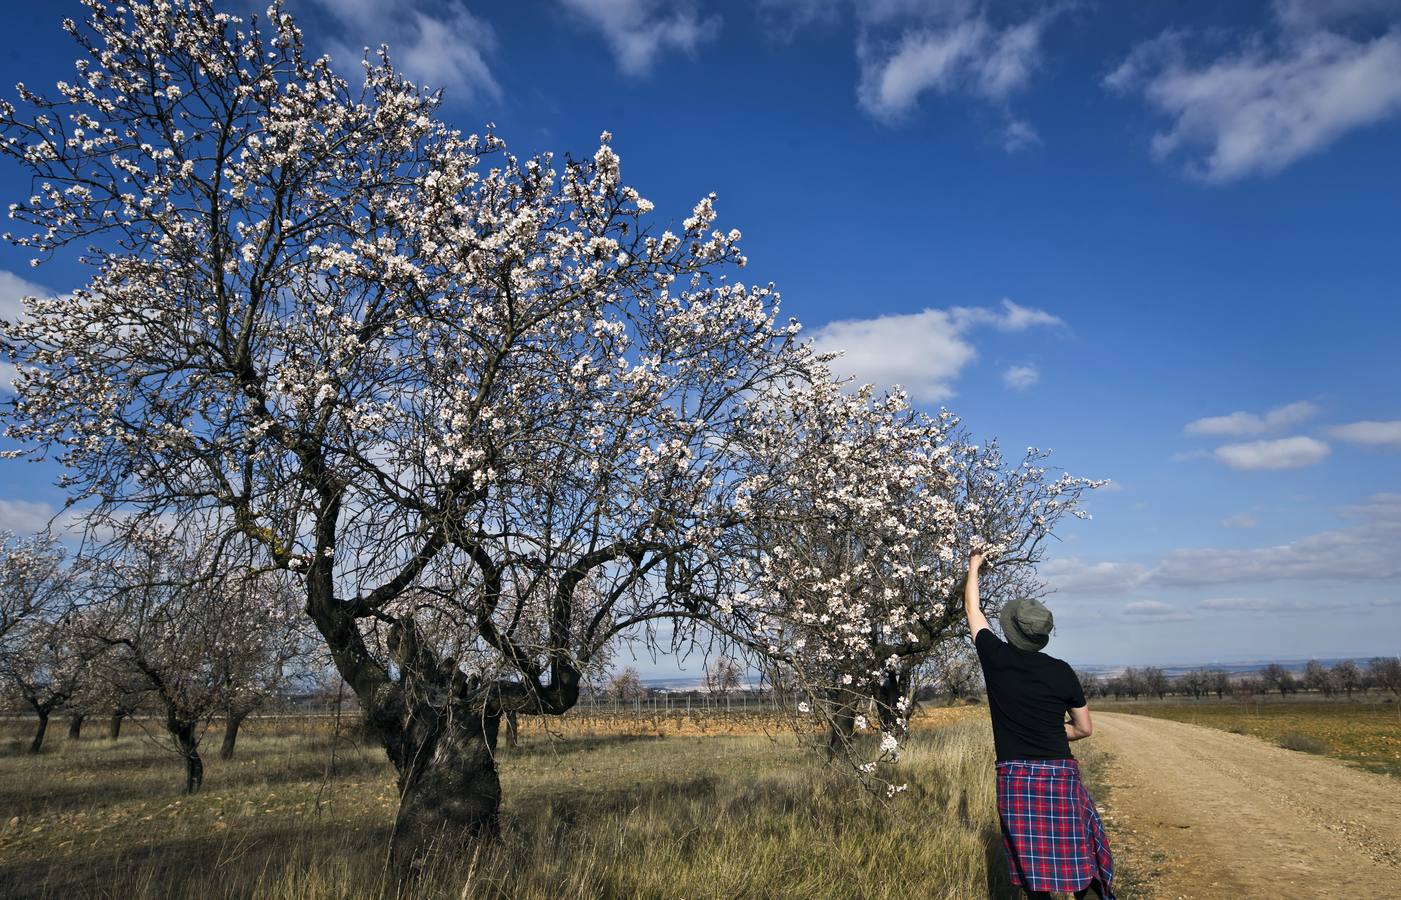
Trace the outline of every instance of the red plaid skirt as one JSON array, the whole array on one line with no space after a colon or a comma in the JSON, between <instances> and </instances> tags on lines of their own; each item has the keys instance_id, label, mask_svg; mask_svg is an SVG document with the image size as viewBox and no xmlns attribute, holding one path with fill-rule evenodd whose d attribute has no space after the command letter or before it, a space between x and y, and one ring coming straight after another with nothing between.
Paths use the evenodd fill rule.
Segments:
<instances>
[{"instance_id":1,"label":"red plaid skirt","mask_svg":"<svg viewBox=\"0 0 1401 900\"><path fill-rule=\"evenodd\" d=\"M1086 887L1097 878L1107 899L1112 897L1113 861L1105 832L1090 796L1080 780L1077 760L1072 759L998 761L996 765L998 809L1011 882L1030 890L1072 892Z\"/></svg>"}]
</instances>

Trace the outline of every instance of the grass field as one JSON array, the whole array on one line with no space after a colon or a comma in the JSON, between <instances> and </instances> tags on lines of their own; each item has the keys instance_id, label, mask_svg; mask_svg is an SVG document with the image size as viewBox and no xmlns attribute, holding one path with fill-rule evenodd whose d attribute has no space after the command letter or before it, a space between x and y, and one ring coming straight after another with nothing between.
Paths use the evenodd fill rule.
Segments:
<instances>
[{"instance_id":1,"label":"grass field","mask_svg":"<svg viewBox=\"0 0 1401 900\"><path fill-rule=\"evenodd\" d=\"M1251 735L1272 743L1307 748L1377 773L1401 777L1401 722L1395 704L1372 699L1351 701L1344 699L1284 699L1274 696L1245 698L1124 702L1100 699L1092 702L1092 708L1166 718Z\"/></svg>"},{"instance_id":2,"label":"grass field","mask_svg":"<svg viewBox=\"0 0 1401 900\"><path fill-rule=\"evenodd\" d=\"M649 721L567 722L554 737L524 728L520 747L502 750L503 838L471 859L438 860L407 897L959 898L1010 897L996 824L990 735L983 707L928 710L899 769L910 791L891 803L880 802L804 753L791 735L765 736L766 723L729 721L741 734L656 732ZM20 734L5 734L0 748L0 897L196 897L350 898L396 896L384 879L383 853L396 802L392 771L380 750L335 734L329 720L252 720L232 761L209 760L203 793L182 798L180 762L135 729L114 744L96 736L72 743L57 735L39 759L17 754ZM1094 753L1081 755L1092 772Z\"/></svg>"}]
</instances>

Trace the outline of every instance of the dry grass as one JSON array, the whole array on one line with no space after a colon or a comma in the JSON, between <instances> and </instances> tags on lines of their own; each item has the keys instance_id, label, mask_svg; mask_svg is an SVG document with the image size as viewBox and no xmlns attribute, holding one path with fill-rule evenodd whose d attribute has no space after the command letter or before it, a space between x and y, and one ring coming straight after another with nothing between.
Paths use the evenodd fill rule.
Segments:
<instances>
[{"instance_id":1,"label":"dry grass","mask_svg":"<svg viewBox=\"0 0 1401 900\"><path fill-rule=\"evenodd\" d=\"M1166 718L1253 736L1278 745L1289 735L1294 742L1304 741L1314 748L1306 751L1324 754L1374 772L1401 777L1401 724L1395 703L1374 700L1314 699L1307 700L1253 697L1245 700L1216 699L1133 702L1094 701L1093 708ZM1304 749L1302 745L1288 749Z\"/></svg>"},{"instance_id":2,"label":"dry grass","mask_svg":"<svg viewBox=\"0 0 1401 900\"><path fill-rule=\"evenodd\" d=\"M182 798L178 760L135 732L115 744L93 736L75 744L58 737L39 759L7 752L0 760L0 893L9 897L115 896L125 900L172 897L368 898L381 896L543 898L602 897L1009 898L996 821L990 736L983 708L929 710L898 772L910 791L891 804L880 802L806 755L789 735L650 732L648 722L571 722L554 738L524 727L521 746L502 752L503 837L474 856L436 859L418 883L406 890L384 880L383 851L396 803L392 771L379 750L332 734L329 722L260 721L247 729L235 761L210 760L203 794ZM335 773L327 771L333 746L338 757Z\"/></svg>"}]
</instances>

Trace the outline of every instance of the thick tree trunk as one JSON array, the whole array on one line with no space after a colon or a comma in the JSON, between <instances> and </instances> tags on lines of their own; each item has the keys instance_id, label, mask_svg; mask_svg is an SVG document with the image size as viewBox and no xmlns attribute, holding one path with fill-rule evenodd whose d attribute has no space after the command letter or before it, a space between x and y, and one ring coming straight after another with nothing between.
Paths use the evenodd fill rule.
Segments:
<instances>
[{"instance_id":1,"label":"thick tree trunk","mask_svg":"<svg viewBox=\"0 0 1401 900\"><path fill-rule=\"evenodd\" d=\"M224 760L231 759L234 754L236 741L241 723L246 716L243 714L228 716L220 752L220 758Z\"/></svg>"},{"instance_id":2,"label":"thick tree trunk","mask_svg":"<svg viewBox=\"0 0 1401 900\"><path fill-rule=\"evenodd\" d=\"M85 714L81 713L73 713L70 718L67 739L76 741L80 739L82 726L85 719Z\"/></svg>"},{"instance_id":3,"label":"thick tree trunk","mask_svg":"<svg viewBox=\"0 0 1401 900\"><path fill-rule=\"evenodd\" d=\"M29 752L32 754L38 754L41 750L48 725L49 717L49 710L38 710L38 722L36 731L31 743Z\"/></svg>"},{"instance_id":4,"label":"thick tree trunk","mask_svg":"<svg viewBox=\"0 0 1401 900\"><path fill-rule=\"evenodd\" d=\"M109 729L108 736L109 740L116 741L120 736L123 721L127 714L124 710L114 710L111 714L109 720Z\"/></svg>"},{"instance_id":5,"label":"thick tree trunk","mask_svg":"<svg viewBox=\"0 0 1401 900\"><path fill-rule=\"evenodd\" d=\"M402 864L434 849L475 838L493 836L497 833L501 788L494 760L500 715L460 714L450 718L429 710L407 732L416 736L414 751L401 769L399 785L401 799L390 852Z\"/></svg>"}]
</instances>

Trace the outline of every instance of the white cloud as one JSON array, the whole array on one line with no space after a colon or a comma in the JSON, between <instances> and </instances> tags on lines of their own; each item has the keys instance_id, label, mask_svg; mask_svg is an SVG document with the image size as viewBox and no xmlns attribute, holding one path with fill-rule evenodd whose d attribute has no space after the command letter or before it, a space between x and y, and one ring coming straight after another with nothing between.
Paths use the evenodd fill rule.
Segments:
<instances>
[{"instance_id":1,"label":"white cloud","mask_svg":"<svg viewBox=\"0 0 1401 900\"><path fill-rule=\"evenodd\" d=\"M1327 433L1338 439L1361 445L1401 449L1401 420L1393 421L1361 421L1329 428Z\"/></svg>"},{"instance_id":2,"label":"white cloud","mask_svg":"<svg viewBox=\"0 0 1401 900\"><path fill-rule=\"evenodd\" d=\"M1363 505L1340 508L1339 514L1357 523L1351 527L1322 531L1289 543L1268 547L1233 549L1206 548L1177 550L1167 554L1147 579L1149 584L1169 586L1186 586L1299 579L1344 580L1387 580L1401 578L1401 511L1401 493L1375 494Z\"/></svg>"},{"instance_id":3,"label":"white cloud","mask_svg":"<svg viewBox=\"0 0 1401 900\"><path fill-rule=\"evenodd\" d=\"M839 352L843 355L832 364L835 369L855 377L860 382L885 387L899 384L917 401L938 401L953 394L952 383L978 353L966 337L969 331L981 325L1005 332L1021 332L1031 328L1064 325L1063 321L1052 314L1003 299L1000 309L957 307L946 309L927 309L920 313L889 315L869 319L833 321L815 330L812 345L820 352Z\"/></svg>"},{"instance_id":4,"label":"white cloud","mask_svg":"<svg viewBox=\"0 0 1401 900\"><path fill-rule=\"evenodd\" d=\"M1228 528L1253 528L1258 525L1258 521L1256 517L1247 513L1239 513L1220 520L1219 524Z\"/></svg>"},{"instance_id":5,"label":"white cloud","mask_svg":"<svg viewBox=\"0 0 1401 900\"><path fill-rule=\"evenodd\" d=\"M1004 372L1003 381L1008 388L1015 390L1026 390L1033 386L1039 381L1040 373L1034 365L1016 365L1011 367Z\"/></svg>"},{"instance_id":6,"label":"white cloud","mask_svg":"<svg viewBox=\"0 0 1401 900\"><path fill-rule=\"evenodd\" d=\"M486 21L473 15L461 3L420 0L390 4L374 0L313 0L336 22L336 36L327 42L341 75L350 75L359 70L349 68L363 56L363 48L389 44L391 60L407 76L424 87L448 89L450 100L468 103L499 99L503 94L486 59L496 48L495 32Z\"/></svg>"},{"instance_id":7,"label":"white cloud","mask_svg":"<svg viewBox=\"0 0 1401 900\"><path fill-rule=\"evenodd\" d=\"M862 108L880 120L897 121L909 113L927 92L946 95L962 94L1000 104L1027 85L1040 62L1042 37L1055 12L1042 13L1026 21L1005 26L994 25L982 12L965 9L962 16L935 23L926 23L905 28L895 40L883 42L866 35L857 47L863 70L857 93ZM1029 126L1021 122L1023 143L1028 133Z\"/></svg>"},{"instance_id":8,"label":"white cloud","mask_svg":"<svg viewBox=\"0 0 1401 900\"><path fill-rule=\"evenodd\" d=\"M1302 423L1317 413L1318 409L1314 404L1304 401L1298 401L1270 410L1262 415L1238 410L1228 415L1201 418L1188 423L1184 429L1188 434L1225 436L1246 436L1280 430Z\"/></svg>"},{"instance_id":9,"label":"white cloud","mask_svg":"<svg viewBox=\"0 0 1401 900\"><path fill-rule=\"evenodd\" d=\"M1050 560L1041 566L1039 573L1055 591L1076 594L1117 594L1134 590L1145 583L1150 571L1144 566L1131 563L1105 562L1086 562L1077 556Z\"/></svg>"},{"instance_id":10,"label":"white cloud","mask_svg":"<svg viewBox=\"0 0 1401 900\"><path fill-rule=\"evenodd\" d=\"M0 270L0 319L15 321L24 315L23 298L27 296L51 297L55 293L45 288L7 270Z\"/></svg>"},{"instance_id":11,"label":"white cloud","mask_svg":"<svg viewBox=\"0 0 1401 900\"><path fill-rule=\"evenodd\" d=\"M1125 616L1156 621L1182 621L1194 618L1190 612L1164 602L1151 600L1143 600L1129 603L1122 608Z\"/></svg>"},{"instance_id":12,"label":"white cloud","mask_svg":"<svg viewBox=\"0 0 1401 900\"><path fill-rule=\"evenodd\" d=\"M1039 134L1031 124L1022 120L1011 120L1004 129L1003 148L1007 153L1014 153L1027 148L1038 145L1042 142Z\"/></svg>"},{"instance_id":13,"label":"white cloud","mask_svg":"<svg viewBox=\"0 0 1401 900\"><path fill-rule=\"evenodd\" d=\"M21 500L0 499L0 530L11 531L18 535L24 535L46 530L57 513L53 506L47 503Z\"/></svg>"},{"instance_id":14,"label":"white cloud","mask_svg":"<svg viewBox=\"0 0 1401 900\"><path fill-rule=\"evenodd\" d=\"M1319 152L1349 132L1401 113L1401 29L1396 29L1398 5L1379 2L1294 0L1277 4L1275 34L1246 36L1237 50L1199 64L1188 60L1189 34L1174 29L1138 46L1103 83L1119 93L1141 93L1150 107L1169 121L1153 138L1152 149L1157 158L1185 157L1187 173L1208 182L1222 183L1253 175L1272 175L1303 157ZM1372 37L1358 36L1355 28L1332 28L1360 18L1373 18Z\"/></svg>"},{"instance_id":15,"label":"white cloud","mask_svg":"<svg viewBox=\"0 0 1401 900\"><path fill-rule=\"evenodd\" d=\"M1310 437L1296 436L1287 438L1224 445L1214 450L1214 456L1229 467L1242 470L1278 470L1300 468L1316 464L1324 459L1331 451L1326 443Z\"/></svg>"},{"instance_id":16,"label":"white cloud","mask_svg":"<svg viewBox=\"0 0 1401 900\"><path fill-rule=\"evenodd\" d=\"M1271 597L1226 597L1203 600L1199 605L1201 609L1224 612L1263 612L1304 613L1348 608L1355 605L1341 600L1290 600Z\"/></svg>"},{"instance_id":17,"label":"white cloud","mask_svg":"<svg viewBox=\"0 0 1401 900\"><path fill-rule=\"evenodd\" d=\"M668 3L657 0L559 0L565 8L602 33L614 55L618 67L626 74L640 76L649 72L662 52L670 49L692 54L701 44L717 37L721 23L720 16L701 17L694 5L688 2Z\"/></svg>"}]
</instances>

